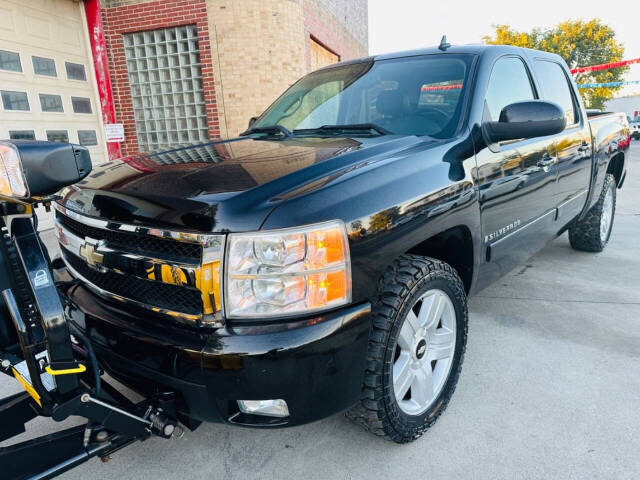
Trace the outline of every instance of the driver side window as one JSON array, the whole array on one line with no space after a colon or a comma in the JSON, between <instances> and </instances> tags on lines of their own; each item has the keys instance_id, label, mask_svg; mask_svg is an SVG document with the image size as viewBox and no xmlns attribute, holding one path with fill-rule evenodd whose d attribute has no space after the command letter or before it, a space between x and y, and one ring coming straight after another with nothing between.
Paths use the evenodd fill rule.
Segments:
<instances>
[{"instance_id":1,"label":"driver side window","mask_svg":"<svg viewBox=\"0 0 640 480\"><path fill-rule=\"evenodd\" d=\"M520 58L514 57L502 57L494 64L485 98L484 121L498 121L500 113L505 106L517 102L536 99L535 97L529 76L524 63Z\"/></svg>"}]
</instances>

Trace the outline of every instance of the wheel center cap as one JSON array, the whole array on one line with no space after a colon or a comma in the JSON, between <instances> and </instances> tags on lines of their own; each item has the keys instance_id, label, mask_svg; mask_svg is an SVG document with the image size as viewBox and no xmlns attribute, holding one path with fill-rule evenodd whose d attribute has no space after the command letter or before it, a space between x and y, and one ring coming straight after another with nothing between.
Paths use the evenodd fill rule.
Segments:
<instances>
[{"instance_id":1,"label":"wheel center cap","mask_svg":"<svg viewBox=\"0 0 640 480\"><path fill-rule=\"evenodd\" d=\"M427 343L425 339L421 339L416 346L415 354L417 359L420 360L423 358L426 352L427 348Z\"/></svg>"}]
</instances>

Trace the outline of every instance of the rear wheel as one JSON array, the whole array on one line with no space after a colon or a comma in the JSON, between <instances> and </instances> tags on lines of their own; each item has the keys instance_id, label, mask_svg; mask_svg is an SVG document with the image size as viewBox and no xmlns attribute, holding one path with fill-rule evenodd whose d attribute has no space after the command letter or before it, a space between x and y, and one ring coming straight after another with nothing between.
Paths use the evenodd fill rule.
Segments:
<instances>
[{"instance_id":1,"label":"rear wheel","mask_svg":"<svg viewBox=\"0 0 640 480\"><path fill-rule=\"evenodd\" d=\"M605 178L603 188L597 203L589 210L583 219L573 224L569 229L569 238L571 246L576 250L594 252L601 252L605 247L609 240L611 233L615 214L616 198L616 183L615 178L612 174L608 174Z\"/></svg>"},{"instance_id":2,"label":"rear wheel","mask_svg":"<svg viewBox=\"0 0 640 480\"><path fill-rule=\"evenodd\" d=\"M346 415L375 434L400 443L405 443L420 437L445 409L457 383L465 350L468 318L464 287L456 272L444 262L414 255L404 255L392 264L380 281L378 298L373 307L373 325L369 345L368 360L360 402Z\"/></svg>"}]
</instances>

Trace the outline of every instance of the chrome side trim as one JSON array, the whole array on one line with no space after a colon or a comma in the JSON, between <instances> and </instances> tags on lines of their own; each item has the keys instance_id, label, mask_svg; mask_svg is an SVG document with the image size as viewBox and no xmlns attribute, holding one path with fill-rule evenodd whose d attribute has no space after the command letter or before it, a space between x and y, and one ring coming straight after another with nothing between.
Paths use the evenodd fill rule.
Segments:
<instances>
[{"instance_id":1,"label":"chrome side trim","mask_svg":"<svg viewBox=\"0 0 640 480\"><path fill-rule=\"evenodd\" d=\"M559 204L557 208L562 208L580 199L580 198L588 193L588 189L584 189L576 194L572 197Z\"/></svg>"},{"instance_id":2,"label":"chrome side trim","mask_svg":"<svg viewBox=\"0 0 640 480\"><path fill-rule=\"evenodd\" d=\"M500 238L495 241L487 244L493 248L511 239L520 235L527 230L535 226L550 216L554 216L554 221L555 219L557 209L555 207L517 229Z\"/></svg>"}]
</instances>

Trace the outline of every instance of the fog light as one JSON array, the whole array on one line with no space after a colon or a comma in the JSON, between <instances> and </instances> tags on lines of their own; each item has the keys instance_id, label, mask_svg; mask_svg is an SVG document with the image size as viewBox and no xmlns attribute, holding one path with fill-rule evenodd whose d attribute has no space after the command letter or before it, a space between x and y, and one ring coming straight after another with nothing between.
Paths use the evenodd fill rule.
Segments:
<instances>
[{"instance_id":1,"label":"fog light","mask_svg":"<svg viewBox=\"0 0 640 480\"><path fill-rule=\"evenodd\" d=\"M238 400L238 405L242 413L250 414L281 418L289 416L289 412L288 407L285 401L281 399L276 399L274 400Z\"/></svg>"}]
</instances>

